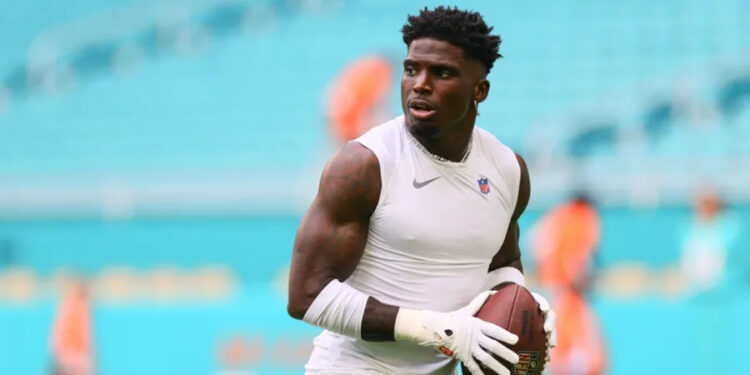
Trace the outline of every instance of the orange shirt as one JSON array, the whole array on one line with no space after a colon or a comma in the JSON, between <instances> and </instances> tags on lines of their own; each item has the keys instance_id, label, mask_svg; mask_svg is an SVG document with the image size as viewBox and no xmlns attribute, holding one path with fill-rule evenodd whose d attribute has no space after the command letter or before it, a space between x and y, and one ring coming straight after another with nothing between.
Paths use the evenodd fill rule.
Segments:
<instances>
[{"instance_id":1,"label":"orange shirt","mask_svg":"<svg viewBox=\"0 0 750 375\"><path fill-rule=\"evenodd\" d=\"M576 293L571 291L565 290L557 296L554 308L557 318L558 346L551 352L551 375L599 375L605 373L607 362L605 342L599 328L596 317L590 309L585 299Z\"/></svg>"},{"instance_id":2,"label":"orange shirt","mask_svg":"<svg viewBox=\"0 0 750 375\"><path fill-rule=\"evenodd\" d=\"M328 113L331 119L332 131L337 138L343 141L347 141L355 138L362 134L374 124L369 123L370 113L386 96L390 87L392 70L389 62L382 57L365 57L357 60L346 68L335 80L329 103Z\"/></svg>"},{"instance_id":3,"label":"orange shirt","mask_svg":"<svg viewBox=\"0 0 750 375\"><path fill-rule=\"evenodd\" d=\"M93 374L93 360L91 338L91 319L88 299L82 290L77 290L66 295L61 302L54 322L52 334L52 347L55 364L64 369L66 374L79 375Z\"/></svg>"},{"instance_id":4,"label":"orange shirt","mask_svg":"<svg viewBox=\"0 0 750 375\"><path fill-rule=\"evenodd\" d=\"M594 208L589 205L576 202L569 202L549 212L541 221L538 236L535 240L538 269L540 281L544 286L553 287L572 285L582 272L586 272L591 258L600 240L600 219Z\"/></svg>"}]
</instances>

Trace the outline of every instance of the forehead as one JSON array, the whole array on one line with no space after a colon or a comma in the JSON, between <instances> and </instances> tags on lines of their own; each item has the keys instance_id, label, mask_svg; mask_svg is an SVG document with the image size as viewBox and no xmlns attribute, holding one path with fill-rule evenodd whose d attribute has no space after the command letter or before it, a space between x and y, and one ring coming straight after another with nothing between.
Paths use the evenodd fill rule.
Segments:
<instances>
[{"instance_id":1,"label":"forehead","mask_svg":"<svg viewBox=\"0 0 750 375\"><path fill-rule=\"evenodd\" d=\"M420 38L412 41L409 46L406 59L418 62L451 65L464 65L468 62L462 48L447 42L431 38Z\"/></svg>"}]
</instances>

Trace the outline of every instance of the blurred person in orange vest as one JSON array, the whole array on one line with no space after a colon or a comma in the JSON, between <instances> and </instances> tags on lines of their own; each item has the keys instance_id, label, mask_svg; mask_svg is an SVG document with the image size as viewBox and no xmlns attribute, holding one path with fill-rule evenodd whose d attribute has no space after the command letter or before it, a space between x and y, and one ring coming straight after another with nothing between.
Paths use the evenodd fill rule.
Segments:
<instances>
[{"instance_id":1,"label":"blurred person in orange vest","mask_svg":"<svg viewBox=\"0 0 750 375\"><path fill-rule=\"evenodd\" d=\"M531 231L539 281L541 285L552 292L554 309L557 313L558 345L552 352L552 360L550 366L550 375L596 375L605 373L607 361L606 344L599 328L597 319L586 300L585 296L590 288L593 268L594 255L600 242L601 226L599 214L586 194L578 194L575 198L558 206L543 216Z\"/></svg>"},{"instance_id":2,"label":"blurred person in orange vest","mask_svg":"<svg viewBox=\"0 0 750 375\"><path fill-rule=\"evenodd\" d=\"M594 254L599 244L601 228L600 218L596 209L585 194L578 194L575 198L553 209L543 216L531 231L532 235L532 243L536 260L538 276L541 284L547 288L554 289L588 283L587 276L589 276ZM585 285L578 285L584 289Z\"/></svg>"},{"instance_id":3,"label":"blurred person in orange vest","mask_svg":"<svg viewBox=\"0 0 750 375\"><path fill-rule=\"evenodd\" d=\"M391 64L386 58L378 56L367 56L358 59L346 67L334 80L328 102L327 114L330 120L331 130L335 138L343 143L356 138L389 116L384 109L385 100L390 90L393 71Z\"/></svg>"},{"instance_id":4,"label":"blurred person in orange vest","mask_svg":"<svg viewBox=\"0 0 750 375\"><path fill-rule=\"evenodd\" d=\"M552 350L550 366L550 375L598 375L606 373L607 365L607 354L606 343L603 336L596 316L590 307L583 294L573 289L562 289L555 297L554 308L557 312L557 322L558 344L556 348Z\"/></svg>"},{"instance_id":5,"label":"blurred person in orange vest","mask_svg":"<svg viewBox=\"0 0 750 375\"><path fill-rule=\"evenodd\" d=\"M51 341L53 360L52 375L90 375L95 373L95 367L92 346L91 330L92 326L90 308L86 286L81 280L74 280L66 289L57 310L51 333Z\"/></svg>"}]
</instances>

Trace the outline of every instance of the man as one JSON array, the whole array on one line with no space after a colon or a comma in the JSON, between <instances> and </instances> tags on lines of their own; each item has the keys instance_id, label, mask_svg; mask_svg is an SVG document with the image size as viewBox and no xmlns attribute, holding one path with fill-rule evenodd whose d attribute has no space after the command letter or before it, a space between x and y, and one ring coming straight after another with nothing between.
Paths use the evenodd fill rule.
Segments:
<instances>
[{"instance_id":1,"label":"man","mask_svg":"<svg viewBox=\"0 0 750 375\"><path fill-rule=\"evenodd\" d=\"M565 288L572 288L582 292L588 290L590 285L596 252L599 246L601 237L601 219L595 206L585 193L579 193L572 200L562 203L545 214L527 233L532 237L531 244L537 263L537 269L540 285L550 290Z\"/></svg>"},{"instance_id":2,"label":"man","mask_svg":"<svg viewBox=\"0 0 750 375\"><path fill-rule=\"evenodd\" d=\"M555 350L555 361L550 367L549 373L553 375L597 375L606 373L608 360L605 340L599 325L598 318L587 300L594 276L595 255L601 239L601 219L594 204L585 193L580 193L571 200L563 203L543 216L531 229L532 244L537 260L537 268L540 286L553 293L554 297L551 305L555 307L557 320L560 324L557 348Z\"/></svg>"},{"instance_id":3,"label":"man","mask_svg":"<svg viewBox=\"0 0 750 375\"><path fill-rule=\"evenodd\" d=\"M382 56L364 56L357 59L348 65L335 79L332 83L332 87L328 101L327 117L329 118L332 135L340 142L346 142L358 137L374 126L388 118L385 107L386 100L391 89L393 65L389 60Z\"/></svg>"},{"instance_id":4,"label":"man","mask_svg":"<svg viewBox=\"0 0 750 375\"><path fill-rule=\"evenodd\" d=\"M92 341L92 323L90 302L86 285L83 281L76 278L67 286L57 311L51 331L52 361L51 373L58 375L90 375L95 373L95 366Z\"/></svg>"},{"instance_id":5,"label":"man","mask_svg":"<svg viewBox=\"0 0 750 375\"><path fill-rule=\"evenodd\" d=\"M493 355L515 364L519 357L505 345L517 342L515 334L473 317L495 287L506 281L524 284L518 244L519 230L517 221L529 200L530 186L524 161L486 131L473 127L480 103L487 97L490 85L486 77L497 57L500 38L493 35L479 13L441 7L410 16L402 31L408 50L402 78L402 106L405 114L379 126L343 146L324 169L317 196L298 229L290 273L288 313L293 317L327 329L314 341L315 348L306 367L307 374L453 374L458 359L475 375L482 374L481 365L503 375L510 372ZM554 315L549 311L544 327L553 343ZM538 296L544 311L548 310L547 302Z\"/></svg>"}]
</instances>

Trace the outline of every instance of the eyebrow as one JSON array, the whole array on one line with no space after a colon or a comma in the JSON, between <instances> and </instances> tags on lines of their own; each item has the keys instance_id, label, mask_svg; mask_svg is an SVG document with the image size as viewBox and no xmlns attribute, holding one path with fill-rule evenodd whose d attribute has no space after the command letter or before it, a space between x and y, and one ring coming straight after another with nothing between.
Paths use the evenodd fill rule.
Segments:
<instances>
[{"instance_id":1,"label":"eyebrow","mask_svg":"<svg viewBox=\"0 0 750 375\"><path fill-rule=\"evenodd\" d=\"M459 71L459 67L456 65L444 63L432 63L434 64L429 64L429 68L432 69L436 68L440 69L444 69L454 71ZM418 61L410 59L405 59L403 63L404 66L409 65L418 65L419 63Z\"/></svg>"}]
</instances>

